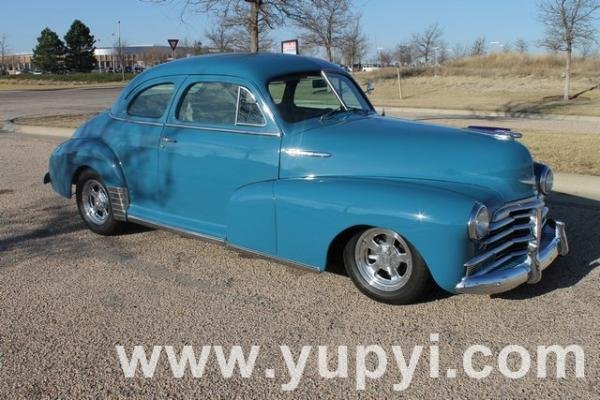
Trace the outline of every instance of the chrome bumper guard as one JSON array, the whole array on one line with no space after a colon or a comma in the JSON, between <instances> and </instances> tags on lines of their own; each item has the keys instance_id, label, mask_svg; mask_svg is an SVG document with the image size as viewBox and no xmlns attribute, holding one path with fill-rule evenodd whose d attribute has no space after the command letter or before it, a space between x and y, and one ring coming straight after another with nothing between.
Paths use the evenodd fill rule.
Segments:
<instances>
[{"instance_id":1,"label":"chrome bumper guard","mask_svg":"<svg viewBox=\"0 0 600 400\"><path fill-rule=\"evenodd\" d=\"M511 267L473 275L463 278L455 287L456 292L468 294L492 294L501 293L515 288L527 282L532 284L540 281L542 273L559 255L565 256L569 251L569 247L564 222L548 220L542 230L541 241L534 240L528 243L527 257L525 261Z\"/></svg>"}]
</instances>

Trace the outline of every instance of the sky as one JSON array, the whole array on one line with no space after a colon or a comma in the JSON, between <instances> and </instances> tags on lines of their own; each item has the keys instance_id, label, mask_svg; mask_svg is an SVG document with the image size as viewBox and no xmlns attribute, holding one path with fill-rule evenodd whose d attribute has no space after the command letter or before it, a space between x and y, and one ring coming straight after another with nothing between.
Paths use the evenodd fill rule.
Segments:
<instances>
[{"instance_id":1,"label":"sky","mask_svg":"<svg viewBox=\"0 0 600 400\"><path fill-rule=\"evenodd\" d=\"M63 37L74 19L79 19L89 26L97 40L96 47L111 47L115 41L117 29L117 21L121 21L121 37L128 45L147 45L158 44L167 45L168 38L203 40L204 33L213 21L207 15L192 13L181 15L181 0L174 0L161 4L138 0L34 0L28 1L0 0L0 35L5 34L10 48L14 53L31 52L42 28L49 27ZM412 33L422 31L429 25L436 22L443 28L445 40L451 48L457 43L468 45L481 35L487 39L489 50L499 45L491 43L511 43L521 37L529 42L531 48L535 50L535 44L543 35L544 27L537 19L536 0L354 0L357 9L363 16L363 28L369 39L371 55L379 49L393 49L398 42L409 39ZM273 39L280 40L295 38L297 34L292 27L283 27L272 33Z\"/></svg>"}]
</instances>

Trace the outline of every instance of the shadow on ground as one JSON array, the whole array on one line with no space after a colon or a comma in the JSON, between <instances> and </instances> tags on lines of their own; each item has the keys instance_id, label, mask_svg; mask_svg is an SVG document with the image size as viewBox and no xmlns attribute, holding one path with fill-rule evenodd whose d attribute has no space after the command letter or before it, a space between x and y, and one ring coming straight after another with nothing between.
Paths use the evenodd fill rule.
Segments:
<instances>
[{"instance_id":1,"label":"shadow on ground","mask_svg":"<svg viewBox=\"0 0 600 400\"><path fill-rule=\"evenodd\" d=\"M551 114L557 112L566 106L570 106L585 105L591 102L588 98L579 98L568 101L552 99L542 99L537 101L519 102L510 102L506 103L496 110L497 112L501 112L513 118L521 118L533 115L538 115Z\"/></svg>"}]
</instances>

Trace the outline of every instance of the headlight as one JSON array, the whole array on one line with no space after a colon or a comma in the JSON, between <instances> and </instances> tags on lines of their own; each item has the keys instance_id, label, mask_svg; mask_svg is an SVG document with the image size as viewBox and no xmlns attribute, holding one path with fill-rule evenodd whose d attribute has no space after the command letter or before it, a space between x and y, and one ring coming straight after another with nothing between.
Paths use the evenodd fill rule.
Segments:
<instances>
[{"instance_id":1,"label":"headlight","mask_svg":"<svg viewBox=\"0 0 600 400\"><path fill-rule=\"evenodd\" d=\"M488 210L486 206L480 203L476 203L474 206L469 219L468 226L469 237L474 240L479 240L485 237L489 233L490 219L490 215Z\"/></svg>"},{"instance_id":2,"label":"headlight","mask_svg":"<svg viewBox=\"0 0 600 400\"><path fill-rule=\"evenodd\" d=\"M538 189L542 194L547 195L552 191L554 180L553 172L549 167L543 164L536 163L535 168L536 181Z\"/></svg>"}]
</instances>

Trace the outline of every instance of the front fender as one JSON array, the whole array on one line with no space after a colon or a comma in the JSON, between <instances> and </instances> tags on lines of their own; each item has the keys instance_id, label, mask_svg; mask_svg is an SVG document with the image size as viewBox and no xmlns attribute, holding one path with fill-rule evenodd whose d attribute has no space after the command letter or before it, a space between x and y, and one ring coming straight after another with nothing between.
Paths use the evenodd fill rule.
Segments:
<instances>
[{"instance_id":1,"label":"front fender","mask_svg":"<svg viewBox=\"0 0 600 400\"><path fill-rule=\"evenodd\" d=\"M81 139L73 138L63 143L56 148L50 156L49 165L49 171L53 188L56 192L65 197L70 198L72 194L72 186L75 174L80 168L85 167L91 168L101 176L107 186L127 187L124 175L119 161L113 151L105 144L99 140L95 139Z\"/></svg>"},{"instance_id":2,"label":"front fender","mask_svg":"<svg viewBox=\"0 0 600 400\"><path fill-rule=\"evenodd\" d=\"M455 285L464 275L463 263L469 258L472 247L467 235L467 221L475 200L464 194L441 187L430 181L353 178L319 178L315 179L292 179L276 181L275 187L278 257L325 269L329 246L339 233L356 226L376 226L394 230L407 239L419 252L427 264L434 279L444 290L453 291Z\"/></svg>"}]
</instances>

